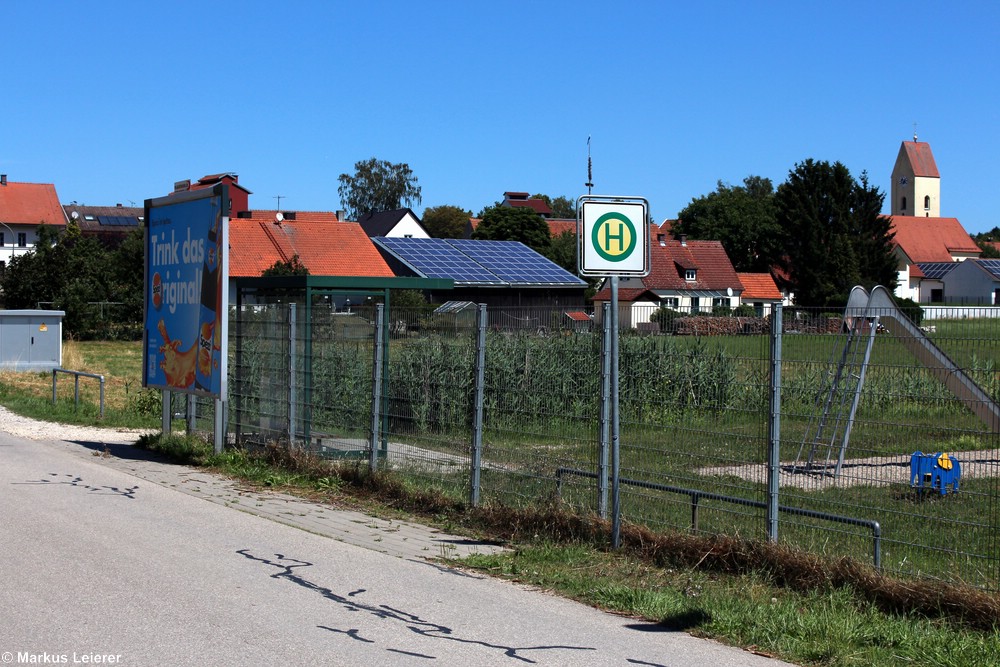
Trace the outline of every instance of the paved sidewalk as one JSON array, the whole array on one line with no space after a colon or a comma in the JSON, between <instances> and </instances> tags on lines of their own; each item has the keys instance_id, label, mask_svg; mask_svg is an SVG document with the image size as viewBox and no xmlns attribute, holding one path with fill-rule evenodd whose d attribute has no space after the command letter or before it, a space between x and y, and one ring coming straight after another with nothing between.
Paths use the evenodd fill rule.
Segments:
<instances>
[{"instance_id":1,"label":"paved sidewalk","mask_svg":"<svg viewBox=\"0 0 1000 667\"><path fill-rule=\"evenodd\" d=\"M259 516L349 544L405 559L461 558L473 554L496 553L504 548L496 544L445 533L432 527L409 522L377 518L359 511L344 509L265 490L250 490L239 482L192 467L171 463L158 455L114 440L120 440L117 434L109 433L106 439L70 442L46 440L53 445L67 448L70 452L144 480L247 513Z\"/></svg>"}]
</instances>

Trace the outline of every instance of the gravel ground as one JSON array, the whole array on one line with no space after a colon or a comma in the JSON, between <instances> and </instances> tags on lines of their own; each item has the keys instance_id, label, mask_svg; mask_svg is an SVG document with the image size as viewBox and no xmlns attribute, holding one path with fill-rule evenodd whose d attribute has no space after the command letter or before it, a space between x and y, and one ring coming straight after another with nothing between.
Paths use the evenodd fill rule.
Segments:
<instances>
[{"instance_id":1,"label":"gravel ground","mask_svg":"<svg viewBox=\"0 0 1000 667\"><path fill-rule=\"evenodd\" d=\"M156 432L153 430L104 428L98 427L74 425L40 421L18 415L0 405L0 430L15 436L33 440L46 441L57 441L90 442L112 444L133 444L143 433Z\"/></svg>"}]
</instances>

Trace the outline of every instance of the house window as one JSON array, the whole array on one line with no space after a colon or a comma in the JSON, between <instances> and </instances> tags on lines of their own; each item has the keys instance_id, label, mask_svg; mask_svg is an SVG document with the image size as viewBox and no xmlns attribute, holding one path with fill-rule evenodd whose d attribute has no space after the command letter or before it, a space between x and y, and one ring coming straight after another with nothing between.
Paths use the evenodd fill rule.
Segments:
<instances>
[{"instance_id":1,"label":"house window","mask_svg":"<svg viewBox=\"0 0 1000 667\"><path fill-rule=\"evenodd\" d=\"M685 281L692 282L696 280L696 269L685 269Z\"/></svg>"},{"instance_id":2,"label":"house window","mask_svg":"<svg viewBox=\"0 0 1000 667\"><path fill-rule=\"evenodd\" d=\"M714 297L713 300L713 310L719 308L729 308L730 304L729 299L725 297Z\"/></svg>"},{"instance_id":3,"label":"house window","mask_svg":"<svg viewBox=\"0 0 1000 667\"><path fill-rule=\"evenodd\" d=\"M691 297L691 314L697 314L700 310L700 297Z\"/></svg>"},{"instance_id":4,"label":"house window","mask_svg":"<svg viewBox=\"0 0 1000 667\"><path fill-rule=\"evenodd\" d=\"M17 236L17 245L20 247L27 247L27 234L24 232L19 232Z\"/></svg>"},{"instance_id":5,"label":"house window","mask_svg":"<svg viewBox=\"0 0 1000 667\"><path fill-rule=\"evenodd\" d=\"M930 209L930 197L925 195L924 200L924 209L925 211Z\"/></svg>"},{"instance_id":6,"label":"house window","mask_svg":"<svg viewBox=\"0 0 1000 667\"><path fill-rule=\"evenodd\" d=\"M661 306L672 309L677 309L679 306L679 297L664 297L661 301Z\"/></svg>"},{"instance_id":7,"label":"house window","mask_svg":"<svg viewBox=\"0 0 1000 667\"><path fill-rule=\"evenodd\" d=\"M4 246L5 245L5 241L4 232L0 232L0 247Z\"/></svg>"}]
</instances>

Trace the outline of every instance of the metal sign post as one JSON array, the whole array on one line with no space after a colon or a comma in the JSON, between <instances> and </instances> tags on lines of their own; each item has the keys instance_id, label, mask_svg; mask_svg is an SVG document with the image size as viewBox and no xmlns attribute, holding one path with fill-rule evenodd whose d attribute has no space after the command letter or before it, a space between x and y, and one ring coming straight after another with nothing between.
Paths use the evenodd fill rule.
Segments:
<instances>
[{"instance_id":1,"label":"metal sign post","mask_svg":"<svg viewBox=\"0 0 1000 667\"><path fill-rule=\"evenodd\" d=\"M606 329L610 336L610 419L612 522L612 547L620 547L620 432L619 387L619 277L641 277L648 275L650 261L648 211L648 202L644 198L597 196L586 195L578 199L578 264L581 275L609 277L610 297L610 326ZM598 487L605 488L606 480L600 479Z\"/></svg>"}]
</instances>

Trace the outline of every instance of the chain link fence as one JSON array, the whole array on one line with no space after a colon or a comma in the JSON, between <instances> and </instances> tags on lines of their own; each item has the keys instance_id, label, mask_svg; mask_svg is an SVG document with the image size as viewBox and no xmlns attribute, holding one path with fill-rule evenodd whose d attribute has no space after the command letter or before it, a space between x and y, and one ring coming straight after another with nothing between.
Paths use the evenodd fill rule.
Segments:
<instances>
[{"instance_id":1,"label":"chain link fence","mask_svg":"<svg viewBox=\"0 0 1000 667\"><path fill-rule=\"evenodd\" d=\"M619 337L620 507L622 520L654 528L775 540L829 557L850 556L899 575L928 576L996 590L1000 587L998 545L1000 449L996 400L1000 399L1000 320L990 317L938 318L923 324L886 305L865 303L843 313L798 309L732 314L631 308ZM555 503L610 518L612 435L609 422L609 317L601 311L584 318L559 311L470 308L445 313L372 307L339 312L314 308L308 323L301 305L244 306L231 322L229 432L241 445L290 444L326 457L394 471L415 483L471 502L519 506Z\"/></svg>"}]
</instances>

